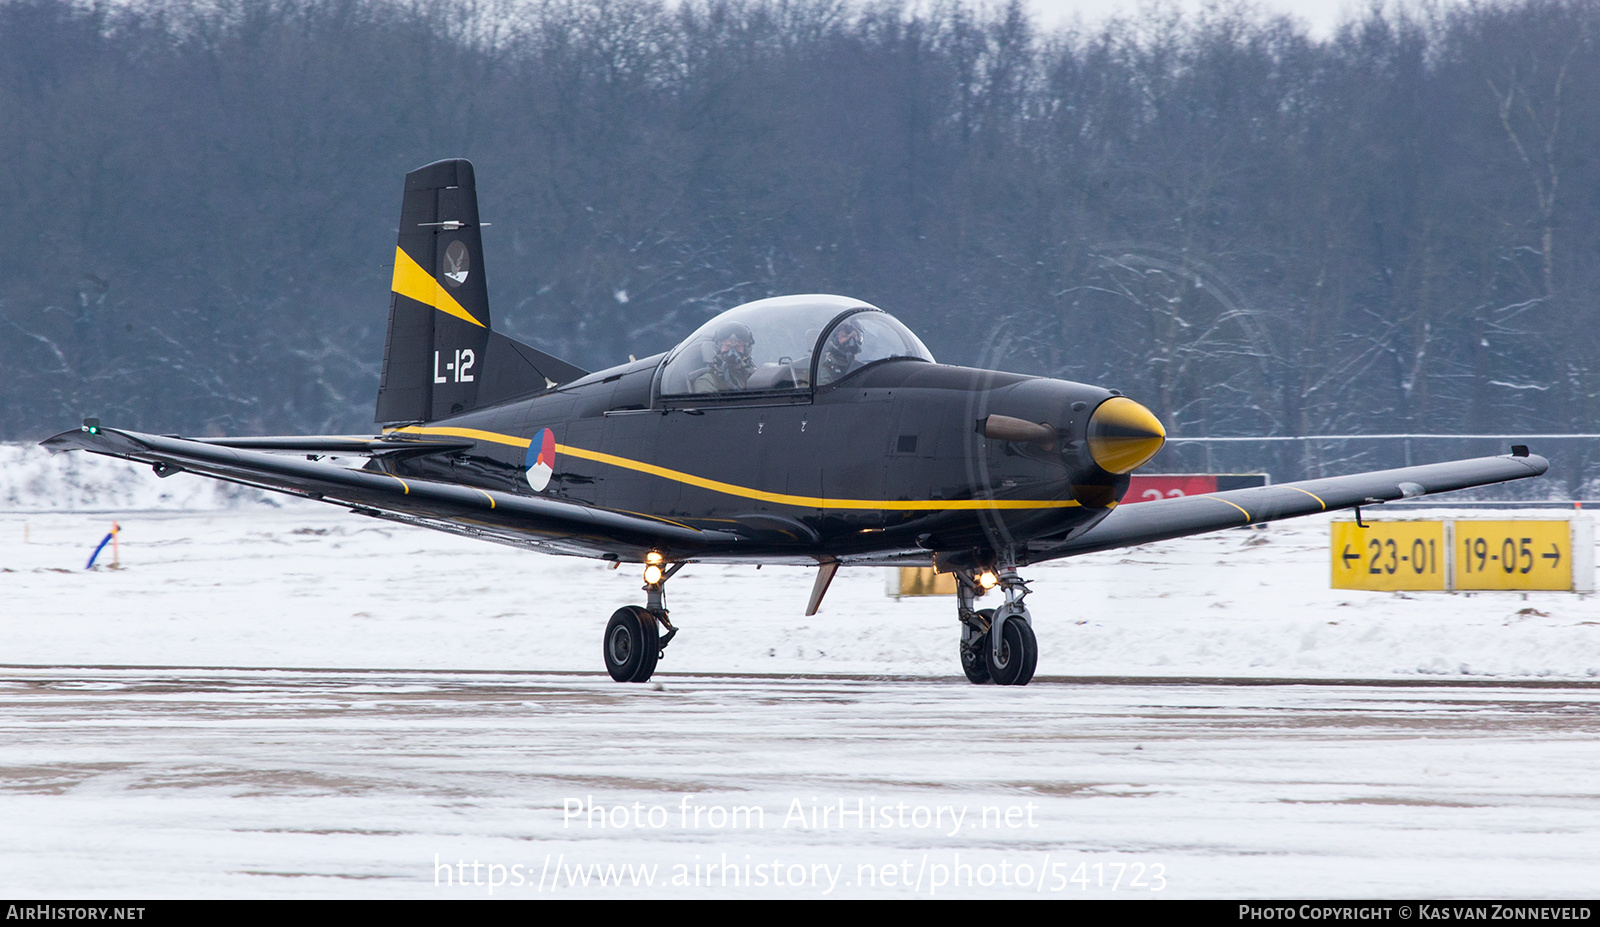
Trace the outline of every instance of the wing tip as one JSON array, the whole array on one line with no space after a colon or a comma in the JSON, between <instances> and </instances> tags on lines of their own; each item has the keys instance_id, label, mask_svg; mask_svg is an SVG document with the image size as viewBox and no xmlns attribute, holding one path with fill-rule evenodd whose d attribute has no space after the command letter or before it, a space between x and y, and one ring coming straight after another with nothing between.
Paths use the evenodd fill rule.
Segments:
<instances>
[{"instance_id":1,"label":"wing tip","mask_svg":"<svg viewBox=\"0 0 1600 927\"><path fill-rule=\"evenodd\" d=\"M1510 454L1505 456L1527 467L1534 472L1529 475L1534 476L1542 475L1549 470L1549 460L1541 455L1532 454L1528 445L1512 445Z\"/></svg>"},{"instance_id":2,"label":"wing tip","mask_svg":"<svg viewBox=\"0 0 1600 927\"><path fill-rule=\"evenodd\" d=\"M92 450L91 433L84 428L75 428L52 436L40 442L39 446L44 447L53 454L57 454L75 450Z\"/></svg>"}]
</instances>

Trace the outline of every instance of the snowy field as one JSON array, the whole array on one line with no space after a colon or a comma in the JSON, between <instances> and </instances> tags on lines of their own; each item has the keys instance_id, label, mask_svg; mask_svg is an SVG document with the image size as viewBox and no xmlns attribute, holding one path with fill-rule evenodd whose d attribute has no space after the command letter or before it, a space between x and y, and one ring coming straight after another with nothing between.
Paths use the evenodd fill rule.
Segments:
<instances>
[{"instance_id":1,"label":"snowy field","mask_svg":"<svg viewBox=\"0 0 1600 927\"><path fill-rule=\"evenodd\" d=\"M600 667L600 631L616 606L642 601L637 573L395 526L306 502L270 502L185 475L158 481L146 468L0 446L0 664L1 889L25 895L488 897L561 894L668 896L1042 895L1543 897L1592 895L1600 865L1600 606L1572 594L1385 594L1329 590L1328 520L1317 517L1028 568L1040 651L1038 680L1026 690L969 686L960 678L951 600L887 598L882 570L842 570L817 617L803 617L811 570L690 565L670 583L668 603L681 630L652 687L613 684ZM804 811L894 808L909 819L876 829L792 819L796 800ZM566 813L586 797L631 819L621 827L587 828ZM82 567L113 519L122 524L117 566ZM598 885L607 865L656 866L653 885ZM726 886L691 867L727 861Z\"/></svg>"},{"instance_id":2,"label":"snowy field","mask_svg":"<svg viewBox=\"0 0 1600 927\"><path fill-rule=\"evenodd\" d=\"M186 474L159 480L145 467L88 455L0 445L0 562L7 664L601 671L600 634L617 606L644 602L637 568L546 556L352 515L338 508L250 491ZM1028 600L1040 641L1039 676L1232 676L1372 679L1427 676L1600 679L1600 608L1593 598L1563 593L1369 593L1330 589L1329 518L1319 516L1028 567L1034 591ZM661 672L812 673L959 676L953 601L947 598L888 598L882 569L842 569L817 616L803 616L814 572L806 568L690 565L669 583L668 606L682 631L667 651ZM121 525L118 568L82 569L113 520Z\"/></svg>"},{"instance_id":3,"label":"snowy field","mask_svg":"<svg viewBox=\"0 0 1600 927\"><path fill-rule=\"evenodd\" d=\"M0 865L8 895L518 898L581 896L670 897L1592 897L1600 848L1600 690L1586 689L1329 686L1111 685L1040 683L1016 690L937 680L663 678L660 687L619 685L591 675L79 670L9 670L0 680L0 772L5 789Z\"/></svg>"}]
</instances>

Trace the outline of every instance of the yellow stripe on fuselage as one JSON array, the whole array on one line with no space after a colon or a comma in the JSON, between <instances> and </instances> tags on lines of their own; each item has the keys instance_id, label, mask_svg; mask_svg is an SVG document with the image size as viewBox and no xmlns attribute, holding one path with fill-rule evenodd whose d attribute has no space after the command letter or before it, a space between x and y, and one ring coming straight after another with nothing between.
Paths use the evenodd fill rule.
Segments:
<instances>
[{"instance_id":1,"label":"yellow stripe on fuselage","mask_svg":"<svg viewBox=\"0 0 1600 927\"><path fill-rule=\"evenodd\" d=\"M935 501L832 499L764 491L706 478L656 465L557 443L555 448L558 453L645 473L669 480L725 494L767 502L811 508L898 511L1024 510L1081 507L1077 500L986 500L980 499ZM399 433L436 435L468 438L522 448L530 447L531 439L474 429L444 426L408 426L398 429Z\"/></svg>"},{"instance_id":2,"label":"yellow stripe on fuselage","mask_svg":"<svg viewBox=\"0 0 1600 927\"><path fill-rule=\"evenodd\" d=\"M421 426L406 426L396 429L386 429L386 433L419 434L461 437L524 448L531 446L531 439L518 437L476 429L442 426L437 427Z\"/></svg>"},{"instance_id":3,"label":"yellow stripe on fuselage","mask_svg":"<svg viewBox=\"0 0 1600 927\"><path fill-rule=\"evenodd\" d=\"M392 286L392 291L484 328L484 323L476 319L450 295L432 274L422 267L401 248L397 246Z\"/></svg>"}]
</instances>

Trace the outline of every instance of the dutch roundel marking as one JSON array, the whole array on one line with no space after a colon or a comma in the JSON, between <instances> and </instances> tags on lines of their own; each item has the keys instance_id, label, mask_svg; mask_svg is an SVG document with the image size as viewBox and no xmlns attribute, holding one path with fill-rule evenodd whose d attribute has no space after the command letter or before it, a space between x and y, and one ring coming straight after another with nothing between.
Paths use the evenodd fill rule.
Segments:
<instances>
[{"instance_id":1,"label":"dutch roundel marking","mask_svg":"<svg viewBox=\"0 0 1600 927\"><path fill-rule=\"evenodd\" d=\"M551 429L546 428L540 430L531 440L525 461L526 475L527 482L534 491L541 492L546 488L552 475L555 459L555 439Z\"/></svg>"}]
</instances>

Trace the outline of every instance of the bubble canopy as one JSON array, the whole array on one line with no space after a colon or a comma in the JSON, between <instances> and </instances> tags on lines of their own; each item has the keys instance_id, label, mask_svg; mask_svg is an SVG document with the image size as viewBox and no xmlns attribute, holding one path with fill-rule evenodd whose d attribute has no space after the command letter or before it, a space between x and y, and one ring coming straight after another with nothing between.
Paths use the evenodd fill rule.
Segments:
<instances>
[{"instance_id":1,"label":"bubble canopy","mask_svg":"<svg viewBox=\"0 0 1600 927\"><path fill-rule=\"evenodd\" d=\"M671 352L662 369L661 395L764 392L825 386L877 361L898 358L934 362L934 358L916 335L888 313L861 301L830 295L798 295L759 300L730 309L705 323Z\"/></svg>"}]
</instances>

